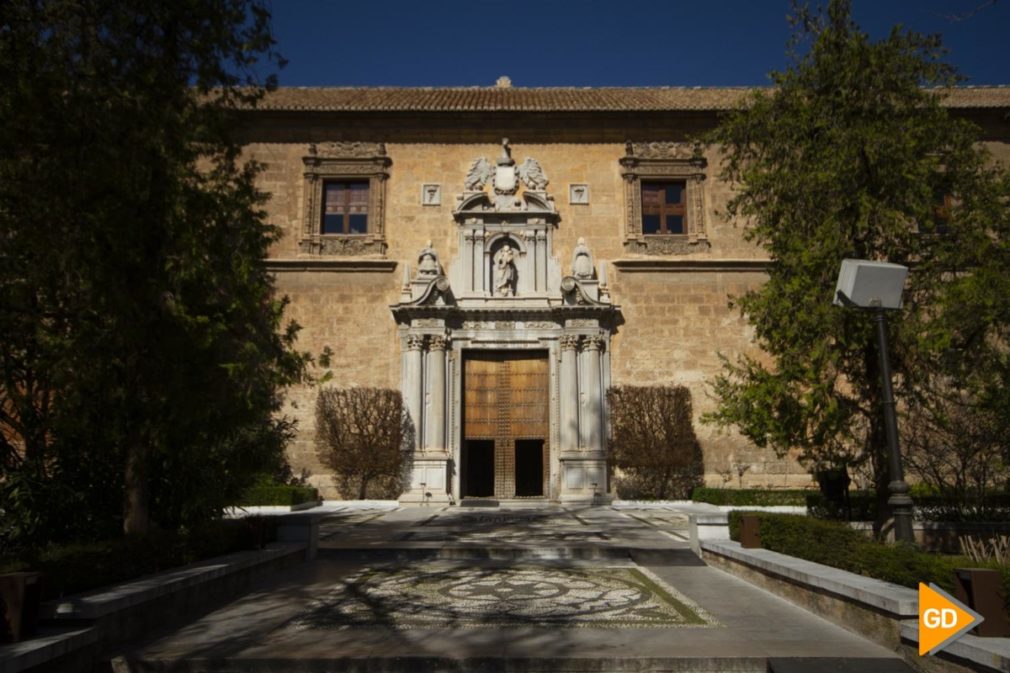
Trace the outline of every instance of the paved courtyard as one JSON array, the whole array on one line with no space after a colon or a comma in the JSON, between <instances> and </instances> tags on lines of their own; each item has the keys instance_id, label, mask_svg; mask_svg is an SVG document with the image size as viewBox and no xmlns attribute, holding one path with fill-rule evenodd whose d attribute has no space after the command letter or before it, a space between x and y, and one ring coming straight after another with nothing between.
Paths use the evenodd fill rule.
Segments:
<instances>
[{"instance_id":1,"label":"paved courtyard","mask_svg":"<svg viewBox=\"0 0 1010 673\"><path fill-rule=\"evenodd\" d=\"M180 629L168 630L122 654L121 671L279 671L766 671L768 657L832 657L891 663L895 654L699 560L688 547L688 516L678 508L618 509L611 507L530 506L521 503L497 508L426 507L330 507L321 520L319 559L281 573L240 599Z\"/></svg>"}]
</instances>

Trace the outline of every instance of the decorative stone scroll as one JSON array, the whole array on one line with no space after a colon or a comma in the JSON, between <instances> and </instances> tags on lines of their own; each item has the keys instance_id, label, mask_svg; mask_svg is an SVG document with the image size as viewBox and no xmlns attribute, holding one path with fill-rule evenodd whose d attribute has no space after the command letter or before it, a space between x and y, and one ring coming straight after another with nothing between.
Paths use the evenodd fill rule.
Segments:
<instances>
[{"instance_id":1,"label":"decorative stone scroll","mask_svg":"<svg viewBox=\"0 0 1010 673\"><path fill-rule=\"evenodd\" d=\"M693 144L678 142L654 142L640 143L626 142L626 155L633 158L651 160L689 160L701 157L701 148Z\"/></svg>"}]
</instances>

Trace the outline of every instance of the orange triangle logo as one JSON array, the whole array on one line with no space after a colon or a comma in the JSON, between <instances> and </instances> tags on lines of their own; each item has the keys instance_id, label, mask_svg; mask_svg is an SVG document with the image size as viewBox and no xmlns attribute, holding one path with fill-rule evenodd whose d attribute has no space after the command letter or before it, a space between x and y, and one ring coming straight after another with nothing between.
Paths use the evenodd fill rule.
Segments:
<instances>
[{"instance_id":1,"label":"orange triangle logo","mask_svg":"<svg viewBox=\"0 0 1010 673\"><path fill-rule=\"evenodd\" d=\"M981 616L949 595L934 584L928 585L919 582L919 602L918 619L919 655L934 654L954 640L983 621Z\"/></svg>"}]
</instances>

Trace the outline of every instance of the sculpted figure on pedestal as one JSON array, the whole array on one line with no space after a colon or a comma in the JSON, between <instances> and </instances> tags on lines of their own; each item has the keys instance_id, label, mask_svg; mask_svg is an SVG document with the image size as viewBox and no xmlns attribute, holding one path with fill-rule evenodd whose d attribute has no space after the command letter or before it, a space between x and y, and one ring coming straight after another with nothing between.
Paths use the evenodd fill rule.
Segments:
<instances>
[{"instance_id":1,"label":"sculpted figure on pedestal","mask_svg":"<svg viewBox=\"0 0 1010 673\"><path fill-rule=\"evenodd\" d=\"M573 276L581 280L592 279L594 271L591 255L584 238L580 237L574 250L572 268Z\"/></svg>"},{"instance_id":2,"label":"sculpted figure on pedestal","mask_svg":"<svg viewBox=\"0 0 1010 673\"><path fill-rule=\"evenodd\" d=\"M512 247L506 244L495 254L494 261L493 294L499 297L511 297L515 295L516 279L516 269L514 263L515 252Z\"/></svg>"}]
</instances>

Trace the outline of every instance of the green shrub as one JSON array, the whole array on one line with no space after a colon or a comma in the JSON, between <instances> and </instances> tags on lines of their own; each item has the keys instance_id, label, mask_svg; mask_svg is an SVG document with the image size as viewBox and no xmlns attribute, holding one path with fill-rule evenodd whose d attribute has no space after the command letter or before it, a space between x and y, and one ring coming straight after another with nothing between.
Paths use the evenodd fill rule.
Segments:
<instances>
[{"instance_id":1,"label":"green shrub","mask_svg":"<svg viewBox=\"0 0 1010 673\"><path fill-rule=\"evenodd\" d=\"M819 492L808 492L805 499L808 515L821 519L848 521L871 521L876 520L877 504L875 491L871 490L848 491L849 506L847 508L827 499Z\"/></svg>"},{"instance_id":2,"label":"green shrub","mask_svg":"<svg viewBox=\"0 0 1010 673\"><path fill-rule=\"evenodd\" d=\"M319 500L318 490L312 487L288 485L257 485L247 490L243 495L238 504L240 506L291 506Z\"/></svg>"},{"instance_id":3,"label":"green shrub","mask_svg":"<svg viewBox=\"0 0 1010 673\"><path fill-rule=\"evenodd\" d=\"M909 545L892 545L876 542L844 523L795 515L760 512L734 511L729 513L730 539L739 540L740 518L747 513L758 517L762 548L916 589L919 582L934 583L950 593L954 590L954 569L966 567L987 567L1000 570L1006 597L1010 597L1010 566L1000 566L994 563L980 564L965 556L948 556L925 552Z\"/></svg>"},{"instance_id":4,"label":"green shrub","mask_svg":"<svg viewBox=\"0 0 1010 673\"><path fill-rule=\"evenodd\" d=\"M795 489L785 490L763 489L738 489L698 487L692 491L691 497L693 501L726 506L803 506L806 502L805 498L810 491Z\"/></svg>"},{"instance_id":5,"label":"green shrub","mask_svg":"<svg viewBox=\"0 0 1010 673\"><path fill-rule=\"evenodd\" d=\"M938 495L925 488L914 488L913 500L917 519L928 521L963 522L1010 522L1010 493L991 493L981 497ZM848 521L874 521L877 517L877 503L875 490L849 491L849 510L825 499L820 492L810 492L805 496L808 513L811 517Z\"/></svg>"},{"instance_id":6,"label":"green shrub","mask_svg":"<svg viewBox=\"0 0 1010 673\"><path fill-rule=\"evenodd\" d=\"M30 558L12 561L9 567L38 570L45 574L43 589L46 598L54 598L127 581L148 574L237 551L257 548L276 538L276 521L270 518L249 517L245 519L211 521L191 528L174 531L156 531L146 534L91 543L50 546Z\"/></svg>"}]
</instances>

